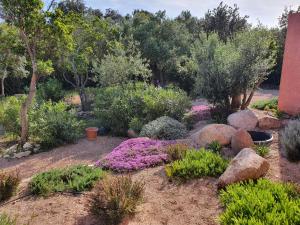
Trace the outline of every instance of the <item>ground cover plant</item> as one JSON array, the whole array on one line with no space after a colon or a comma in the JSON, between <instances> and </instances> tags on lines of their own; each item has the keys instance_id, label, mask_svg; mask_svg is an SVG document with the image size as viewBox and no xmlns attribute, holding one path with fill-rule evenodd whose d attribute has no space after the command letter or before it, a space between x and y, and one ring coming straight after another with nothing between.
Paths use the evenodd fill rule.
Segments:
<instances>
[{"instance_id":1,"label":"ground cover plant","mask_svg":"<svg viewBox=\"0 0 300 225\"><path fill-rule=\"evenodd\" d=\"M270 150L269 146L265 145L255 145L254 149L257 153L259 155L263 157L264 157L268 154Z\"/></svg>"},{"instance_id":2,"label":"ground cover plant","mask_svg":"<svg viewBox=\"0 0 300 225\"><path fill-rule=\"evenodd\" d=\"M283 113L279 111L278 106L278 98L271 98L273 99L261 100L257 101L252 104L251 107L259 110L263 110L272 112L274 116L278 117L278 118L282 117Z\"/></svg>"},{"instance_id":3,"label":"ground cover plant","mask_svg":"<svg viewBox=\"0 0 300 225\"><path fill-rule=\"evenodd\" d=\"M6 172L0 171L0 202L8 199L14 195L20 182L20 180L18 172Z\"/></svg>"},{"instance_id":4,"label":"ground cover plant","mask_svg":"<svg viewBox=\"0 0 300 225\"><path fill-rule=\"evenodd\" d=\"M300 120L292 120L294 121L290 121L283 131L281 140L283 144L284 148L284 149L289 160L294 161L299 161L300 159Z\"/></svg>"},{"instance_id":5,"label":"ground cover plant","mask_svg":"<svg viewBox=\"0 0 300 225\"><path fill-rule=\"evenodd\" d=\"M152 140L148 138L135 138L127 140L123 142L118 146L112 150L113 151L103 158L103 159L96 162L96 166L98 166L116 171L129 171L142 169L148 167L155 166L167 161L168 157L167 153L165 151L165 147L170 144L174 144L174 141L168 141Z\"/></svg>"},{"instance_id":6,"label":"ground cover plant","mask_svg":"<svg viewBox=\"0 0 300 225\"><path fill-rule=\"evenodd\" d=\"M122 176L114 177L108 176L97 184L94 189L94 193L91 195L90 202L90 209L93 214L97 216L102 220L104 219L106 223L104 224L110 224L115 225L119 224L124 217L129 216L134 214L137 206L142 200L144 189L144 183L141 181L134 181L128 176Z\"/></svg>"},{"instance_id":7,"label":"ground cover plant","mask_svg":"<svg viewBox=\"0 0 300 225\"><path fill-rule=\"evenodd\" d=\"M29 189L32 194L46 196L52 193L59 192L69 191L74 192L79 192L89 190L93 187L97 180L101 179L104 175L104 172L100 168L96 168L84 165L73 166L68 168L60 169L54 169L47 172L41 173L33 177L29 185Z\"/></svg>"},{"instance_id":8,"label":"ground cover plant","mask_svg":"<svg viewBox=\"0 0 300 225\"><path fill-rule=\"evenodd\" d=\"M172 140L179 139L183 138L187 136L187 130L185 126L183 124L176 120L166 116L162 116L164 117L160 117L155 120L150 122L143 126L142 131L141 129L140 136L143 137L147 137L157 139Z\"/></svg>"},{"instance_id":9,"label":"ground cover plant","mask_svg":"<svg viewBox=\"0 0 300 225\"><path fill-rule=\"evenodd\" d=\"M0 225L17 225L16 219L13 219L8 216L8 215L1 213L0 216Z\"/></svg>"},{"instance_id":10,"label":"ground cover plant","mask_svg":"<svg viewBox=\"0 0 300 225\"><path fill-rule=\"evenodd\" d=\"M175 161L168 165L166 165L165 170L168 177L184 181L190 179L198 178L203 177L210 176L215 177L222 174L225 170L228 164L228 161L224 159L218 154L204 149L198 150L188 150L183 158L183 159Z\"/></svg>"},{"instance_id":11,"label":"ground cover plant","mask_svg":"<svg viewBox=\"0 0 300 225\"><path fill-rule=\"evenodd\" d=\"M220 196L221 201L225 208L224 212L220 218L221 225L244 225L249 224L262 225L285 224L300 224L300 195L295 186L291 184L276 183L265 179L261 179L256 182L252 181L245 183L234 184L229 186L224 190L221 191Z\"/></svg>"}]
</instances>

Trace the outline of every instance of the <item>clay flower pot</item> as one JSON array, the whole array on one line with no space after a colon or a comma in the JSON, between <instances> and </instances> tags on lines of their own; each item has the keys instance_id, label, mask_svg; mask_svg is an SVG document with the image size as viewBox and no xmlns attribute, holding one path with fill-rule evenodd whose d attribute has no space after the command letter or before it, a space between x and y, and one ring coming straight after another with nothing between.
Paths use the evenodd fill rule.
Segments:
<instances>
[{"instance_id":1,"label":"clay flower pot","mask_svg":"<svg viewBox=\"0 0 300 225\"><path fill-rule=\"evenodd\" d=\"M88 140L92 141L96 140L97 136L98 128L96 127L89 127L85 129L86 132L86 136Z\"/></svg>"}]
</instances>

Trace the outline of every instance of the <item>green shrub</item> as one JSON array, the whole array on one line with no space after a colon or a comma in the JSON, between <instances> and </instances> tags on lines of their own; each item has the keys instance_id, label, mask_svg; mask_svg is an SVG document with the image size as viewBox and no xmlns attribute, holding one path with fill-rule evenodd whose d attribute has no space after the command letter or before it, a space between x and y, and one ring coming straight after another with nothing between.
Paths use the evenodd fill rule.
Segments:
<instances>
[{"instance_id":1,"label":"green shrub","mask_svg":"<svg viewBox=\"0 0 300 225\"><path fill-rule=\"evenodd\" d=\"M20 97L11 96L11 97L4 98L0 103L0 124L2 124L5 129L6 133L18 137L20 134L21 129L20 122L20 113L21 105L24 100L24 96Z\"/></svg>"},{"instance_id":2,"label":"green shrub","mask_svg":"<svg viewBox=\"0 0 300 225\"><path fill-rule=\"evenodd\" d=\"M40 105L36 104L33 108L30 113L30 135L35 141L40 143L43 148L48 148L57 146L66 143L73 143L80 138L83 133L83 122L78 120L74 112L67 111L67 106L64 102L52 103L50 100L49 102L45 102Z\"/></svg>"},{"instance_id":3,"label":"green shrub","mask_svg":"<svg viewBox=\"0 0 300 225\"><path fill-rule=\"evenodd\" d=\"M189 148L186 144L176 143L178 144L173 144L168 146L167 148L167 152L169 160L172 161L180 160L184 158Z\"/></svg>"},{"instance_id":4,"label":"green shrub","mask_svg":"<svg viewBox=\"0 0 300 225\"><path fill-rule=\"evenodd\" d=\"M0 170L0 202L8 199L14 195L20 182L20 180L18 172L12 173L13 172L6 173L8 172L1 172Z\"/></svg>"},{"instance_id":5,"label":"green shrub","mask_svg":"<svg viewBox=\"0 0 300 225\"><path fill-rule=\"evenodd\" d=\"M33 177L29 185L29 189L32 194L37 195L41 195L46 196L52 193L59 192L69 191L80 192L86 190L90 190L94 186L95 182L104 176L104 172L101 169L93 167L82 165L73 166L68 168L60 169L54 169L47 172L41 173Z\"/></svg>"},{"instance_id":6,"label":"green shrub","mask_svg":"<svg viewBox=\"0 0 300 225\"><path fill-rule=\"evenodd\" d=\"M129 126L129 128L133 130L134 130L134 131L139 133L141 130L143 126L143 123L139 118L135 117L130 121Z\"/></svg>"},{"instance_id":7,"label":"green shrub","mask_svg":"<svg viewBox=\"0 0 300 225\"><path fill-rule=\"evenodd\" d=\"M220 153L222 149L222 145L217 141L215 141L211 142L209 145L208 143L207 149L212 151L216 153Z\"/></svg>"},{"instance_id":8,"label":"green shrub","mask_svg":"<svg viewBox=\"0 0 300 225\"><path fill-rule=\"evenodd\" d=\"M124 135L129 128L129 125L138 122L138 128L147 123L154 120L159 117L164 116L168 116L178 120L180 120L185 112L191 105L190 100L187 96L186 93L179 89L171 88L157 88L151 85L148 85L141 83L131 84L123 86L116 86L99 89L95 96L94 112L96 117L103 126L107 128L111 128L112 133Z\"/></svg>"},{"instance_id":9,"label":"green shrub","mask_svg":"<svg viewBox=\"0 0 300 225\"><path fill-rule=\"evenodd\" d=\"M225 211L220 218L221 225L260 225L291 224L300 224L300 196L297 192L295 186L288 184L275 183L265 179L261 179L256 182L252 181L245 183L234 184L227 187L226 190L221 190L220 197L222 203L225 207Z\"/></svg>"},{"instance_id":10,"label":"green shrub","mask_svg":"<svg viewBox=\"0 0 300 225\"><path fill-rule=\"evenodd\" d=\"M282 137L281 139L284 146L284 149L286 153L289 160L294 161L299 161L300 159L300 120L292 120L294 121L290 121L282 133Z\"/></svg>"},{"instance_id":11,"label":"green shrub","mask_svg":"<svg viewBox=\"0 0 300 225\"><path fill-rule=\"evenodd\" d=\"M58 80L53 78L51 78L46 81L47 82L41 83L39 84L37 90L37 99L41 101L48 101L50 100L54 102L57 102L63 99L64 97L65 92L64 92L62 83Z\"/></svg>"},{"instance_id":12,"label":"green shrub","mask_svg":"<svg viewBox=\"0 0 300 225\"><path fill-rule=\"evenodd\" d=\"M7 215L2 213L1 215L0 213L0 225L17 225L16 219L12 219Z\"/></svg>"},{"instance_id":13,"label":"green shrub","mask_svg":"<svg viewBox=\"0 0 300 225\"><path fill-rule=\"evenodd\" d=\"M193 150L188 150L185 156L182 160L178 160L166 166L165 170L168 177L173 178L177 178L181 180L186 180L190 179L203 177L207 176L211 176L215 177L223 173L226 168L228 164L228 161L222 158L220 155L204 149L197 150L199 151Z\"/></svg>"},{"instance_id":14,"label":"green shrub","mask_svg":"<svg viewBox=\"0 0 300 225\"><path fill-rule=\"evenodd\" d=\"M258 155L259 155L263 157L267 155L269 153L270 149L268 146L264 145L256 145L254 148Z\"/></svg>"},{"instance_id":15,"label":"green shrub","mask_svg":"<svg viewBox=\"0 0 300 225\"><path fill-rule=\"evenodd\" d=\"M257 101L252 104L251 107L256 109L263 110L277 110L278 108L278 98L271 98L273 99L261 100Z\"/></svg>"},{"instance_id":16,"label":"green shrub","mask_svg":"<svg viewBox=\"0 0 300 225\"><path fill-rule=\"evenodd\" d=\"M101 181L95 186L94 191L90 199L90 209L92 213L100 218L101 220L104 219L106 223L104 224L112 224L116 225L120 223L122 219L126 216L134 214L137 206L141 202L144 189L144 183L140 181L134 181L128 176L120 176L116 177L107 177Z\"/></svg>"},{"instance_id":17,"label":"green shrub","mask_svg":"<svg viewBox=\"0 0 300 225\"><path fill-rule=\"evenodd\" d=\"M144 125L140 133L140 136L145 137L169 140L173 140L183 138L187 135L187 130L185 126L183 124L176 120L166 116L164 116L155 120L148 123L148 124Z\"/></svg>"}]
</instances>

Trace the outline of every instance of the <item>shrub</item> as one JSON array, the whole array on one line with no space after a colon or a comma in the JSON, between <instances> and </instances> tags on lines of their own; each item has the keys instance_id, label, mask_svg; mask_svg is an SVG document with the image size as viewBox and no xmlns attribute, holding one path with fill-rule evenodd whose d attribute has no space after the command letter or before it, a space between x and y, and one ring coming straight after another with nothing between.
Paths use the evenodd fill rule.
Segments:
<instances>
[{"instance_id":1,"label":"shrub","mask_svg":"<svg viewBox=\"0 0 300 225\"><path fill-rule=\"evenodd\" d=\"M36 104L33 108L30 113L30 134L33 139L41 144L43 148L48 148L57 146L66 143L74 143L78 139L79 139L83 132L83 123L77 119L76 115L72 112L67 110L67 106L64 102L52 103L50 100L49 102L45 102L40 105Z\"/></svg>"},{"instance_id":2,"label":"shrub","mask_svg":"<svg viewBox=\"0 0 300 225\"><path fill-rule=\"evenodd\" d=\"M288 159L292 161L299 161L300 159L300 120L293 120L295 121L290 121L282 133L282 142L287 155Z\"/></svg>"},{"instance_id":3,"label":"shrub","mask_svg":"<svg viewBox=\"0 0 300 225\"><path fill-rule=\"evenodd\" d=\"M300 224L300 218L299 214L300 210L300 196L297 192L295 186L288 184L275 183L265 179L261 179L256 182L252 181L248 183L241 183L230 185L226 189L221 191L220 196L222 204L225 206L225 212L221 215L220 220L222 225L234 225L238 224L243 225L255 225L257 224L262 225L285 224Z\"/></svg>"},{"instance_id":4,"label":"shrub","mask_svg":"<svg viewBox=\"0 0 300 225\"><path fill-rule=\"evenodd\" d=\"M0 213L0 225L17 225L16 219L12 219L7 215L2 213L1 215Z\"/></svg>"},{"instance_id":5,"label":"shrub","mask_svg":"<svg viewBox=\"0 0 300 225\"><path fill-rule=\"evenodd\" d=\"M17 137L20 135L21 128L20 123L20 117L19 119L21 105L24 100L24 97L18 97L12 96L10 97L4 98L0 103L0 124L2 124L5 129L7 133Z\"/></svg>"},{"instance_id":6,"label":"shrub","mask_svg":"<svg viewBox=\"0 0 300 225\"><path fill-rule=\"evenodd\" d=\"M143 123L139 118L135 117L130 121L129 126L129 128L135 131L136 132L140 132L143 126Z\"/></svg>"},{"instance_id":7,"label":"shrub","mask_svg":"<svg viewBox=\"0 0 300 225\"><path fill-rule=\"evenodd\" d=\"M99 89L95 97L94 112L96 117L102 125L109 129L110 127L113 134L122 135L126 134L130 124L138 122L139 123L138 127L156 119L157 118L163 116L169 116L175 119L180 120L185 112L190 106L190 100L187 96L186 93L179 89L171 88L157 88L153 86L140 83L136 84L130 84L122 86L116 86Z\"/></svg>"},{"instance_id":8,"label":"shrub","mask_svg":"<svg viewBox=\"0 0 300 225\"><path fill-rule=\"evenodd\" d=\"M210 150L216 153L220 153L222 149L222 146L218 141L214 141L207 145L208 150Z\"/></svg>"},{"instance_id":9,"label":"shrub","mask_svg":"<svg viewBox=\"0 0 300 225\"><path fill-rule=\"evenodd\" d=\"M262 157L266 156L269 152L270 150L268 146L264 145L256 145L254 148L258 155L262 156Z\"/></svg>"},{"instance_id":10,"label":"shrub","mask_svg":"<svg viewBox=\"0 0 300 225\"><path fill-rule=\"evenodd\" d=\"M251 107L256 109L263 110L277 110L278 108L278 98L271 98L273 99L261 100L257 101L252 104Z\"/></svg>"},{"instance_id":11,"label":"shrub","mask_svg":"<svg viewBox=\"0 0 300 225\"><path fill-rule=\"evenodd\" d=\"M184 158L186 154L187 150L188 152L189 147L185 144L177 143L179 144L173 144L168 146L167 148L167 152L169 160L170 161L180 160Z\"/></svg>"},{"instance_id":12,"label":"shrub","mask_svg":"<svg viewBox=\"0 0 300 225\"><path fill-rule=\"evenodd\" d=\"M53 78L49 78L45 83L41 83L38 85L37 92L37 99L41 101L45 100L48 101L50 100L54 102L57 102L63 99L65 92L64 92L62 83L58 80Z\"/></svg>"},{"instance_id":13,"label":"shrub","mask_svg":"<svg viewBox=\"0 0 300 225\"><path fill-rule=\"evenodd\" d=\"M52 193L59 192L69 191L80 192L86 190L90 190L94 186L95 182L104 176L104 173L101 169L83 165L73 166L68 168L60 169L54 169L47 172L41 173L33 177L33 178L29 185L29 189L32 194L37 195L41 195L46 196Z\"/></svg>"},{"instance_id":14,"label":"shrub","mask_svg":"<svg viewBox=\"0 0 300 225\"><path fill-rule=\"evenodd\" d=\"M158 139L173 140L183 138L187 135L187 130L185 126L181 123L178 121L166 116L164 116L155 120L148 123L148 124L144 125L140 133L140 136L144 137L148 137Z\"/></svg>"},{"instance_id":15,"label":"shrub","mask_svg":"<svg viewBox=\"0 0 300 225\"><path fill-rule=\"evenodd\" d=\"M183 159L175 161L169 165L166 166L165 170L168 177L173 178L177 178L181 180L186 180L190 179L203 177L208 176L217 176L223 173L229 163L218 154L208 151L204 149L197 150L199 151L193 150L189 150Z\"/></svg>"},{"instance_id":16,"label":"shrub","mask_svg":"<svg viewBox=\"0 0 300 225\"><path fill-rule=\"evenodd\" d=\"M8 199L14 195L20 182L20 180L18 172L12 173L11 171L10 173L2 172L0 170L0 202Z\"/></svg>"},{"instance_id":17,"label":"shrub","mask_svg":"<svg viewBox=\"0 0 300 225\"><path fill-rule=\"evenodd\" d=\"M90 209L92 213L100 218L105 220L106 224L119 224L124 217L130 215L134 214L137 206L141 202L144 189L144 183L140 181L132 181L131 177L127 176L121 176L117 177L108 177L99 182L94 188L94 192L91 196L90 201Z\"/></svg>"},{"instance_id":18,"label":"shrub","mask_svg":"<svg viewBox=\"0 0 300 225\"><path fill-rule=\"evenodd\" d=\"M125 141L115 148L103 159L96 162L96 166L99 166L104 168L113 170L118 171L129 171L141 169L157 165L167 161L167 154L165 151L165 147L170 144L172 144L175 142L167 141L152 140L148 138L134 138Z\"/></svg>"}]
</instances>

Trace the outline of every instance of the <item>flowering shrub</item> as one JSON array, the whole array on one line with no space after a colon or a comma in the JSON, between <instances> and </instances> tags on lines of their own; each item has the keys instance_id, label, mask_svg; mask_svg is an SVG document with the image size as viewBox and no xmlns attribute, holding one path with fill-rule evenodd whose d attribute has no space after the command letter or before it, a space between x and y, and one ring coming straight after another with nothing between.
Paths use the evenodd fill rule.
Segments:
<instances>
[{"instance_id":1,"label":"flowering shrub","mask_svg":"<svg viewBox=\"0 0 300 225\"><path fill-rule=\"evenodd\" d=\"M209 106L205 105L194 105L189 112L184 115L183 120L188 128L191 129L192 129L193 125L199 121L204 120L210 119L211 117L211 109Z\"/></svg>"},{"instance_id":2,"label":"flowering shrub","mask_svg":"<svg viewBox=\"0 0 300 225\"><path fill-rule=\"evenodd\" d=\"M129 171L141 169L148 167L160 164L163 162L167 161L168 156L164 148L170 144L174 144L174 141L166 141L152 140L148 138L133 138L123 142L118 146L109 154L102 160L97 161L95 166L100 166L107 169L111 169L117 171Z\"/></svg>"}]
</instances>

